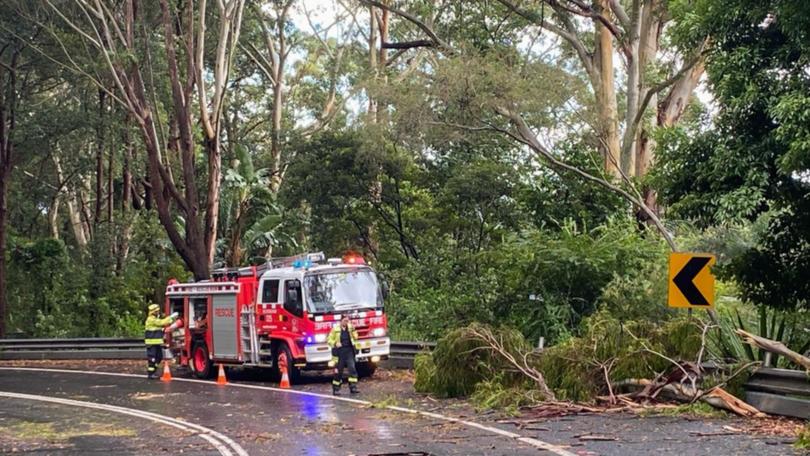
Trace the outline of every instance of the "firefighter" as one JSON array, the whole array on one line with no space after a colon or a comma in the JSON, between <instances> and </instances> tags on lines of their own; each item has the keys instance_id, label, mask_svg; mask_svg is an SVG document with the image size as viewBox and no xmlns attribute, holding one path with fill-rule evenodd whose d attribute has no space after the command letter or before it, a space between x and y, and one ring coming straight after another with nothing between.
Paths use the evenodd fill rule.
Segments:
<instances>
[{"instance_id":1,"label":"firefighter","mask_svg":"<svg viewBox=\"0 0 810 456\"><path fill-rule=\"evenodd\" d=\"M350 391L353 395L359 392L357 388L358 376L356 368L355 359L358 336L357 332L350 322L348 315L343 315L340 321L340 324L333 327L327 338L327 344L331 347L333 356L331 364L336 364L334 377L332 383L334 395L338 395L343 382L343 370L347 367L349 376L348 379Z\"/></svg>"},{"instance_id":2,"label":"firefighter","mask_svg":"<svg viewBox=\"0 0 810 456\"><path fill-rule=\"evenodd\" d=\"M152 304L148 306L148 315L145 324L145 341L147 352L148 365L147 370L149 379L154 379L158 377L157 372L157 366L163 359L164 327L168 326L173 322L177 315L173 314L165 318L159 318L159 313L160 307L156 304Z\"/></svg>"}]
</instances>

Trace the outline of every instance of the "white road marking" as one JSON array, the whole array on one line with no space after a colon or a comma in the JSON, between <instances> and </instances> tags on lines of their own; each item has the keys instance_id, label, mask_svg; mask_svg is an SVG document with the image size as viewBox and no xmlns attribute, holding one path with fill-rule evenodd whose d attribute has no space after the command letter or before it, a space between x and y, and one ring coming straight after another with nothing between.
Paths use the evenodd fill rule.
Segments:
<instances>
[{"instance_id":1,"label":"white road marking","mask_svg":"<svg viewBox=\"0 0 810 456\"><path fill-rule=\"evenodd\" d=\"M106 404L46 396L0 391L0 397L53 403L75 407L83 407L122 414L148 420L170 426L186 431L193 430L198 432L197 435L210 443L223 456L234 456L233 450L239 456L248 456L248 454L242 447L226 436L216 431L196 424L149 412Z\"/></svg>"},{"instance_id":2,"label":"white road marking","mask_svg":"<svg viewBox=\"0 0 810 456\"><path fill-rule=\"evenodd\" d=\"M456 423L481 430L515 440L537 448L551 452L560 456L577 456L574 454L559 446L498 428L435 413L395 406L385 406L389 410L432 418L439 420ZM262 390L319 398L350 403L357 405L369 406L374 405L370 402L363 400L304 391L238 383L228 383L227 387ZM83 371L67 369L33 368L27 367L0 367L0 370L17 370L100 375L136 378L144 378L143 374L135 374L89 371ZM218 386L210 381L196 379L178 378L173 378L173 381L196 383L212 386Z\"/></svg>"}]
</instances>

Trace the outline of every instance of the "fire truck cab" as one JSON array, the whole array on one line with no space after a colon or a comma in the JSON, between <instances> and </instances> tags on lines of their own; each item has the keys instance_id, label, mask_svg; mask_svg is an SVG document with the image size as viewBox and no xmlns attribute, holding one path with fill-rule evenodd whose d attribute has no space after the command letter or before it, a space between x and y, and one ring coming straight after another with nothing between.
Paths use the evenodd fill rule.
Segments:
<instances>
[{"instance_id":1,"label":"fire truck cab","mask_svg":"<svg viewBox=\"0 0 810 456\"><path fill-rule=\"evenodd\" d=\"M390 348L383 302L386 292L373 269L357 254L326 260L322 252L272 260L261 266L220 269L214 271L212 280L188 283L169 282L166 292L166 313L178 312L183 323L168 336L171 353L182 366L188 366L197 377L208 378L214 374L214 364L271 368L278 375L279 360L286 357L291 382L296 383L303 370L326 370L333 354L326 343L327 335L343 314L348 314L359 336L356 358L360 376L371 376L374 372L378 362L388 358Z\"/></svg>"}]
</instances>

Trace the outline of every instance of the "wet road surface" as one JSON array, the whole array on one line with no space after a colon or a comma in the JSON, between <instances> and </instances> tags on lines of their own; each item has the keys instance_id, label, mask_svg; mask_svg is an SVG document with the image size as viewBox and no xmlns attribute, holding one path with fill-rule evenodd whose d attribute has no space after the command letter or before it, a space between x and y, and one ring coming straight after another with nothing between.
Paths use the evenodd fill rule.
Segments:
<instances>
[{"instance_id":1,"label":"wet road surface","mask_svg":"<svg viewBox=\"0 0 810 456\"><path fill-rule=\"evenodd\" d=\"M553 454L522 442L459 423L389 409L391 403L424 410L434 410L429 402L392 380L361 381L362 398L372 403L351 403L316 394L329 391L328 378L314 379L294 387L300 394L262 389L270 385L259 371L230 371L231 387L219 387L211 383L146 381L142 376L124 377L44 371L0 370L0 390L103 403L156 413L196 423L229 436L252 455L504 455ZM693 419L671 416L640 416L630 413L581 415L548 419L520 429L489 414L477 415L461 402L457 407L445 404L435 409L509 432L557 445L557 450L579 456L614 455L756 455L769 456L806 454L792 448L790 438L727 431L728 426L744 428L747 422L739 419ZM0 455L16 450L32 454L106 454L108 448L116 448L116 454L223 454L193 433L97 410L79 410L64 406L0 397ZM589 440L582 436L597 436L605 440ZM46 438L31 438L38 432Z\"/></svg>"},{"instance_id":2,"label":"wet road surface","mask_svg":"<svg viewBox=\"0 0 810 456\"><path fill-rule=\"evenodd\" d=\"M335 401L330 398L270 391L217 386L209 383L147 381L143 378L101 376L86 374L14 370L0 370L0 391L32 394L106 404L151 412L201 425L227 435L252 455L373 455L402 454L463 455L534 455L548 453L521 442L460 424L393 411L385 408ZM144 434L156 433L148 452L177 452L188 444L201 451L204 441L172 440L161 436L157 424L119 416L129 426L114 435L99 434L62 440L63 450L51 449L43 454L86 454L91 441L102 448L127 448L123 453L141 451ZM0 407L0 424L36 420L67 429L82 426L82 420L91 415L84 409L71 412L65 406L48 406L29 401L3 398ZM54 409L45 414L42 407ZM212 452L210 446L204 454Z\"/></svg>"},{"instance_id":3,"label":"wet road surface","mask_svg":"<svg viewBox=\"0 0 810 456\"><path fill-rule=\"evenodd\" d=\"M126 456L152 453L155 447L154 442L161 442L161 446L176 454L219 455L218 451L205 441L190 433L146 421L136 420L110 412L83 409L62 405L22 399L2 398L0 408L0 454L33 454L88 455L104 455L113 453Z\"/></svg>"}]
</instances>

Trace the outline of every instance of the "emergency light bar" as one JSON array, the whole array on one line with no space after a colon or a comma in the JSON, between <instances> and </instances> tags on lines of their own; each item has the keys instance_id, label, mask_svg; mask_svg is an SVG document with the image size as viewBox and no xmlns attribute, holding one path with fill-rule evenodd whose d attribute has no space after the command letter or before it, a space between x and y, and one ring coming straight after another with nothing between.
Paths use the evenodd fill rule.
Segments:
<instances>
[{"instance_id":1,"label":"emergency light bar","mask_svg":"<svg viewBox=\"0 0 810 456\"><path fill-rule=\"evenodd\" d=\"M366 264L364 258L358 254L350 253L343 256L343 263L353 265L362 265Z\"/></svg>"}]
</instances>

